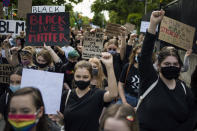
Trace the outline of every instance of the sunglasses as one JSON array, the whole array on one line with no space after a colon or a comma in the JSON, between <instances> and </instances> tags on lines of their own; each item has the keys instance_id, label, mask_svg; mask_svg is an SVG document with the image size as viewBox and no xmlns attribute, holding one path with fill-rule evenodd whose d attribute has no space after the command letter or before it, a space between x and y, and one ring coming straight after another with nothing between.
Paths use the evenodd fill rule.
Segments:
<instances>
[{"instance_id":1,"label":"sunglasses","mask_svg":"<svg viewBox=\"0 0 197 131\"><path fill-rule=\"evenodd\" d=\"M19 51L20 55L24 56L27 55L32 55L30 52L26 51L20 51L20 53Z\"/></svg>"}]
</instances>

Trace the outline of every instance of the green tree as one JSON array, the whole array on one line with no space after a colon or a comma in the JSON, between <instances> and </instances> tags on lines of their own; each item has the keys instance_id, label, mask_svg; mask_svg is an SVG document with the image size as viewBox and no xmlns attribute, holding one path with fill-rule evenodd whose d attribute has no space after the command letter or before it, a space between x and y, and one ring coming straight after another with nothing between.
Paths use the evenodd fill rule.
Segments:
<instances>
[{"instance_id":1,"label":"green tree","mask_svg":"<svg viewBox=\"0 0 197 131\"><path fill-rule=\"evenodd\" d=\"M96 15L95 13L92 21L94 23L92 24L102 27L105 25L106 21L104 15L101 13L96 13Z\"/></svg>"}]
</instances>

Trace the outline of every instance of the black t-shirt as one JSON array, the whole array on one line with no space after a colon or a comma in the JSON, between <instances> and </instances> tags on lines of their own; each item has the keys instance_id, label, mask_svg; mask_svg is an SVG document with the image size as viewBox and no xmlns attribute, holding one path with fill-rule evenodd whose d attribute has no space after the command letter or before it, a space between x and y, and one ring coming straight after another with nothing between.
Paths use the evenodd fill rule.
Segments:
<instances>
[{"instance_id":1,"label":"black t-shirt","mask_svg":"<svg viewBox=\"0 0 197 131\"><path fill-rule=\"evenodd\" d=\"M138 97L139 87L139 72L137 68L133 65L130 66L132 67L130 67L126 82L126 86L125 84L124 89L125 93L129 93L131 96ZM119 81L123 83L125 83L126 76L129 65L129 63L127 63L123 68L122 73L121 73Z\"/></svg>"},{"instance_id":2,"label":"black t-shirt","mask_svg":"<svg viewBox=\"0 0 197 131\"><path fill-rule=\"evenodd\" d=\"M107 103L105 103L103 99L105 91L97 88L93 88L95 89L92 89L81 98L78 97L76 93L75 89L72 90L67 103L66 107L65 107L65 103L67 95L67 92L63 94L61 103L61 107L60 111L63 113L64 111L64 118L65 130L68 131L98 131L99 125L99 119L103 109L103 107L107 105Z\"/></svg>"},{"instance_id":3,"label":"black t-shirt","mask_svg":"<svg viewBox=\"0 0 197 131\"><path fill-rule=\"evenodd\" d=\"M115 77L116 77L116 81L118 81L122 70L122 61L120 55L120 53L115 53L117 54L113 55L113 62ZM104 64L102 64L104 73L107 77L107 72Z\"/></svg>"},{"instance_id":4,"label":"black t-shirt","mask_svg":"<svg viewBox=\"0 0 197 131\"><path fill-rule=\"evenodd\" d=\"M62 66L60 70L61 73L64 73L64 83L67 83L71 89L72 87L72 82L74 78L74 66L76 65L70 62L68 62Z\"/></svg>"}]
</instances>

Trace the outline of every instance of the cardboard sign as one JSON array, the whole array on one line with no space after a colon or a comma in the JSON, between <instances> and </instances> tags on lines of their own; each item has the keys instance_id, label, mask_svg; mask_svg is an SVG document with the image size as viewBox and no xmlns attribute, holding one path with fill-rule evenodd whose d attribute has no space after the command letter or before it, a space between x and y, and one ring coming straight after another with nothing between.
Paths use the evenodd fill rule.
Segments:
<instances>
[{"instance_id":1,"label":"cardboard sign","mask_svg":"<svg viewBox=\"0 0 197 131\"><path fill-rule=\"evenodd\" d=\"M117 37L121 35L120 33L120 29L121 25L117 24L107 24L106 31L105 30L105 35L113 37L116 36Z\"/></svg>"},{"instance_id":2,"label":"cardboard sign","mask_svg":"<svg viewBox=\"0 0 197 131\"><path fill-rule=\"evenodd\" d=\"M103 48L103 35L105 35L101 32L92 33L88 32L85 36L83 45L82 58L84 59L88 59L94 57L100 58L101 57L101 53Z\"/></svg>"},{"instance_id":3,"label":"cardboard sign","mask_svg":"<svg viewBox=\"0 0 197 131\"><path fill-rule=\"evenodd\" d=\"M65 6L32 6L32 13L52 13L61 12L65 12Z\"/></svg>"},{"instance_id":4,"label":"cardboard sign","mask_svg":"<svg viewBox=\"0 0 197 131\"><path fill-rule=\"evenodd\" d=\"M165 16L162 21L161 24L160 28L159 39L174 45L187 50L192 48L193 44L194 37L195 33L195 28L180 22L173 19L169 18Z\"/></svg>"},{"instance_id":5,"label":"cardboard sign","mask_svg":"<svg viewBox=\"0 0 197 131\"><path fill-rule=\"evenodd\" d=\"M3 4L4 3L0 2L0 19L3 19L4 15L3 8Z\"/></svg>"},{"instance_id":6,"label":"cardboard sign","mask_svg":"<svg viewBox=\"0 0 197 131\"><path fill-rule=\"evenodd\" d=\"M128 23L127 23L123 26L126 27L127 31L128 34L132 32L135 28L135 25Z\"/></svg>"},{"instance_id":7,"label":"cardboard sign","mask_svg":"<svg viewBox=\"0 0 197 131\"><path fill-rule=\"evenodd\" d=\"M14 69L14 67L12 65L8 64L0 64L0 83L8 83L9 85L10 81L10 74Z\"/></svg>"},{"instance_id":8,"label":"cardboard sign","mask_svg":"<svg viewBox=\"0 0 197 131\"><path fill-rule=\"evenodd\" d=\"M69 35L69 13L33 13L27 15L27 21L26 40L26 45L33 46L43 46L44 41L48 46L52 46L56 45L60 46L64 46L64 45L69 43L70 36Z\"/></svg>"},{"instance_id":9,"label":"cardboard sign","mask_svg":"<svg viewBox=\"0 0 197 131\"><path fill-rule=\"evenodd\" d=\"M29 13L31 13L32 1L33 0L18 0L18 13L17 14L19 18L26 18L26 15Z\"/></svg>"},{"instance_id":10,"label":"cardboard sign","mask_svg":"<svg viewBox=\"0 0 197 131\"><path fill-rule=\"evenodd\" d=\"M13 20L6 20L0 19L0 34L5 35L11 34L14 35L19 35L21 31L25 31L25 21Z\"/></svg>"},{"instance_id":11,"label":"cardboard sign","mask_svg":"<svg viewBox=\"0 0 197 131\"><path fill-rule=\"evenodd\" d=\"M60 109L60 107L62 91L64 75L65 74L55 73L44 71L29 69L23 69L21 84L21 88L28 87L33 87L38 88L41 92L45 106L46 115L47 114L56 114L56 111Z\"/></svg>"},{"instance_id":12,"label":"cardboard sign","mask_svg":"<svg viewBox=\"0 0 197 131\"><path fill-rule=\"evenodd\" d=\"M150 22L146 21L141 21L141 23L140 32L144 32L145 33L150 24Z\"/></svg>"}]
</instances>

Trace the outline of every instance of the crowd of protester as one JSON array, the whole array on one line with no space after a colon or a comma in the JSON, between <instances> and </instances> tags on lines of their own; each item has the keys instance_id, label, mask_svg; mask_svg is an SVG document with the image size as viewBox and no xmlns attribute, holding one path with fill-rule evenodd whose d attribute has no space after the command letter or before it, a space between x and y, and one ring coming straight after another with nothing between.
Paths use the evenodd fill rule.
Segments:
<instances>
[{"instance_id":1,"label":"crowd of protester","mask_svg":"<svg viewBox=\"0 0 197 131\"><path fill-rule=\"evenodd\" d=\"M156 35L156 28L163 18L165 12L162 10L153 12L150 19L150 25L145 34L138 35L132 32L127 35L125 27L121 27L120 37L115 37L104 36L103 46L104 48L100 58L93 57L88 60L84 60L82 56L84 37L87 30L79 30L70 28L70 43L62 47L56 46L48 46L44 43L41 47L33 46L25 46L25 33L21 31L20 35L14 38L12 35L4 36L0 36L1 45L0 50L0 64L9 64L14 66L14 70L10 75L10 84L0 83L0 124L3 120L6 125L2 125L5 131L194 131L197 123L197 66L191 77L191 83L189 88L184 81L179 79L181 72L187 72L189 67L189 57L193 51L188 50L185 55L183 63L176 48L171 46L167 46L158 51L155 47ZM46 114L42 95L39 89L31 87L21 88L21 84L22 72L24 68L59 73L63 73L64 77L59 111L55 114ZM98 29L91 29L90 32L95 33Z\"/></svg>"}]
</instances>

